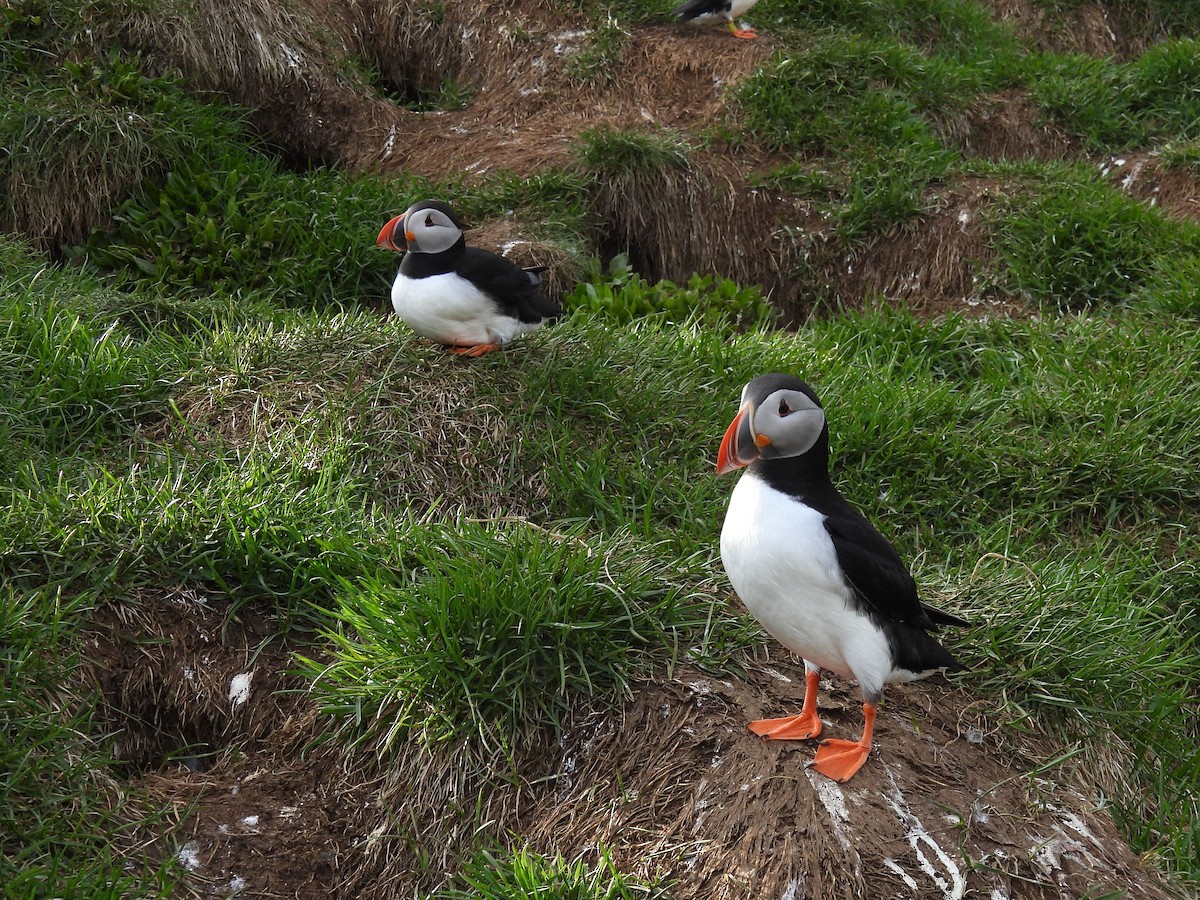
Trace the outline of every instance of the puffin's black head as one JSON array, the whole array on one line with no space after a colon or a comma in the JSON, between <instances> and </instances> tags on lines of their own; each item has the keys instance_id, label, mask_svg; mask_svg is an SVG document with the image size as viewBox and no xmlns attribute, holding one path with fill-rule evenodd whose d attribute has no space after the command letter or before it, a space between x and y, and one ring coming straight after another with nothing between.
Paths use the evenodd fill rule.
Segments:
<instances>
[{"instance_id":1,"label":"puffin's black head","mask_svg":"<svg viewBox=\"0 0 1200 900\"><path fill-rule=\"evenodd\" d=\"M751 463L758 459L770 460L802 456L815 448L828 448L828 430L823 408L815 393L806 383L792 375L774 373L757 377L746 385L742 393L740 410L726 431L720 446L717 462L717 474L723 474Z\"/></svg>"},{"instance_id":2,"label":"puffin's black head","mask_svg":"<svg viewBox=\"0 0 1200 900\"><path fill-rule=\"evenodd\" d=\"M432 253L439 253L451 248L463 238L464 225L450 206L442 201L427 199L411 205L405 213L392 219L383 227L377 239L377 246L390 250Z\"/></svg>"}]
</instances>

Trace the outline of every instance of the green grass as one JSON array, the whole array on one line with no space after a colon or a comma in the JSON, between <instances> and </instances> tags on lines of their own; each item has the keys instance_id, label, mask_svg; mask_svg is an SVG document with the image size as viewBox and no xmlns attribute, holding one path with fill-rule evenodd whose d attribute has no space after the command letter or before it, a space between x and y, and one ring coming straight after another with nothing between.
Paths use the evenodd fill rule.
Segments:
<instances>
[{"instance_id":1,"label":"green grass","mask_svg":"<svg viewBox=\"0 0 1200 900\"><path fill-rule=\"evenodd\" d=\"M591 869L581 860L570 863L560 857L551 859L523 850L512 853L482 851L466 863L456 879L462 886L443 889L436 892L429 900L563 900L665 900L670 897L669 884L654 883L646 884L638 883L617 871L607 852L601 847L599 864Z\"/></svg>"},{"instance_id":2,"label":"green grass","mask_svg":"<svg viewBox=\"0 0 1200 900\"><path fill-rule=\"evenodd\" d=\"M591 31L584 46L567 59L566 74L574 84L581 86L596 86L609 84L618 79L621 68L623 55L629 39L629 33L613 16L609 15Z\"/></svg>"},{"instance_id":3,"label":"green grass","mask_svg":"<svg viewBox=\"0 0 1200 900\"><path fill-rule=\"evenodd\" d=\"M558 723L583 699L611 706L627 695L633 675L646 676L666 659L712 657L706 629L729 629L723 620L714 624L709 595L687 590L685 573L665 570L653 547L619 536L601 541L584 539L578 528L560 534L526 525L485 525L467 521L408 527L396 537L405 550L401 570L341 581L333 614L340 628L328 633L331 659L305 663L324 708L347 721L354 737L373 737L381 748L415 736L432 743L456 738L487 751L508 751Z\"/></svg>"},{"instance_id":4,"label":"green grass","mask_svg":"<svg viewBox=\"0 0 1200 900\"><path fill-rule=\"evenodd\" d=\"M994 232L1007 288L1042 302L1068 309L1124 301L1141 292L1157 276L1176 269L1200 252L1200 227L1193 223L1173 221L1100 180L1092 169L1079 166L1061 166L1045 170L1027 191L1014 191L995 211Z\"/></svg>"},{"instance_id":5,"label":"green grass","mask_svg":"<svg viewBox=\"0 0 1200 900\"><path fill-rule=\"evenodd\" d=\"M157 419L146 429L96 408L98 440L51 445L70 465L47 468L41 453L17 467L1 524L3 572L17 591L98 580L115 596L133 596L138 585L181 581L325 631L322 692L351 739L450 737L504 746L554 722L571 703L616 701L630 676L698 652L713 665L732 664L745 633L698 594L719 571L714 549L730 481L713 475L712 460L743 383L761 370L797 371L817 386L830 405L838 483L894 537L924 586L959 597L952 607L982 623L955 644L997 719L1104 749L1119 728L1132 758L1129 793L1112 799L1137 846L1187 871L1195 856L1185 822L1194 812L1194 721L1187 711L1195 690L1197 548L1193 532L1200 478L1194 459L1200 345L1192 323L1132 310L1122 319L925 322L897 312L816 321L800 335L754 330L742 335L645 317L622 324L583 313L527 338L513 351L464 365L408 335L393 320L275 307L268 320L222 323L157 358L174 401L144 400ZM123 326L98 303L80 325L121 341ZM499 653L482 658L476 635L507 635ZM17 255L36 290L37 257ZM16 395L30 403L38 384L18 381ZM530 524L463 522L508 515ZM251 423L230 433L227 424L247 414ZM85 297L94 283L73 275Z\"/></svg>"}]
</instances>

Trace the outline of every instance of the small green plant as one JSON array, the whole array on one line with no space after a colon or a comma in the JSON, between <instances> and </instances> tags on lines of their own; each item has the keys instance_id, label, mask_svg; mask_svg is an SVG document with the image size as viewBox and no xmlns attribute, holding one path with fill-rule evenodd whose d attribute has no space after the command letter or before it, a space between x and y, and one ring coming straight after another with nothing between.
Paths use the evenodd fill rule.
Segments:
<instances>
[{"instance_id":1,"label":"small green plant","mask_svg":"<svg viewBox=\"0 0 1200 900\"><path fill-rule=\"evenodd\" d=\"M349 179L333 171L313 171L303 178L281 172L271 160L247 152L217 170L181 162L161 184L146 183L114 214L114 229L93 232L85 244L70 251L93 271L112 274L120 283L143 283L202 291L222 291L236 294L257 291L286 302L329 303L357 302L369 296L385 296L396 261L375 249L373 228L385 219L402 187L369 178Z\"/></svg>"},{"instance_id":2,"label":"small green plant","mask_svg":"<svg viewBox=\"0 0 1200 900\"><path fill-rule=\"evenodd\" d=\"M466 109L473 93L470 87L456 80L447 74L435 89L425 89L417 87L410 88L407 98L399 102L411 111L424 112L444 110L449 111Z\"/></svg>"},{"instance_id":3,"label":"small green plant","mask_svg":"<svg viewBox=\"0 0 1200 900\"><path fill-rule=\"evenodd\" d=\"M673 322L697 321L708 327L735 326L749 327L769 323L776 313L757 285L741 286L728 279L695 274L682 286L665 279L652 285L631 269L624 254L613 258L604 270L595 262L590 278L579 283L564 301L568 309L599 317L617 324L624 324L643 317L660 317Z\"/></svg>"},{"instance_id":4,"label":"small green plant","mask_svg":"<svg viewBox=\"0 0 1200 900\"><path fill-rule=\"evenodd\" d=\"M618 872L607 849L601 847L598 864L591 868L582 861L568 862L560 856L548 858L524 848L512 853L501 851L479 851L466 861L456 879L457 886L439 890L429 900L669 900L670 884L663 882L644 883Z\"/></svg>"}]
</instances>

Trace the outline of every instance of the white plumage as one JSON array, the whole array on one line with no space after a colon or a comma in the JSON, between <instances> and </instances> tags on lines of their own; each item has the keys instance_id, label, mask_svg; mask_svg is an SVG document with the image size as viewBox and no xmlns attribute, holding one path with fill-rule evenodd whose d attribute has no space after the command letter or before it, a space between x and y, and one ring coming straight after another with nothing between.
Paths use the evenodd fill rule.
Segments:
<instances>
[{"instance_id":1,"label":"white plumage","mask_svg":"<svg viewBox=\"0 0 1200 900\"><path fill-rule=\"evenodd\" d=\"M391 299L394 310L417 334L442 343L464 345L504 344L516 337L540 327L541 322L525 322L504 313L497 307L495 300L477 288L473 283L453 272L417 279L397 277L392 286Z\"/></svg>"},{"instance_id":2,"label":"white plumage","mask_svg":"<svg viewBox=\"0 0 1200 900\"><path fill-rule=\"evenodd\" d=\"M788 650L822 669L857 680L866 696L878 695L884 684L912 680L914 673L890 668L891 653L884 632L851 604L851 592L842 575L835 549L824 524L825 516L748 473L739 480L731 496L721 536L721 559L735 591L762 626Z\"/></svg>"}]
</instances>

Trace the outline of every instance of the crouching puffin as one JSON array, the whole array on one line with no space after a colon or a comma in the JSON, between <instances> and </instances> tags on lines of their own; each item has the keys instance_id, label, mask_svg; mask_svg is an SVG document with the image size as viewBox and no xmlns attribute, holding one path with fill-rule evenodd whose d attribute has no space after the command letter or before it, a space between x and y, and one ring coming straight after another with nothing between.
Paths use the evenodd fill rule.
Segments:
<instances>
[{"instance_id":1,"label":"crouching puffin","mask_svg":"<svg viewBox=\"0 0 1200 900\"><path fill-rule=\"evenodd\" d=\"M757 0L687 0L674 9L672 15L682 22L694 22L698 24L705 24L718 21L724 21L732 34L738 38L751 40L759 37L753 28L738 27L736 19L751 8Z\"/></svg>"},{"instance_id":2,"label":"crouching puffin","mask_svg":"<svg viewBox=\"0 0 1200 900\"><path fill-rule=\"evenodd\" d=\"M486 250L466 246L463 223L448 205L436 200L424 200L411 205L405 213L390 220L381 230L376 242L379 247L405 253L391 291L392 304L397 314L418 334L449 347L453 353L475 357L499 348L515 337L535 329L562 314L562 308L539 291L541 269L523 269L506 258Z\"/></svg>"},{"instance_id":3,"label":"crouching puffin","mask_svg":"<svg viewBox=\"0 0 1200 900\"><path fill-rule=\"evenodd\" d=\"M783 373L755 377L743 390L740 409L722 439L717 460L718 475L749 465L732 493L720 539L721 558L732 585L748 609L774 638L805 661L806 687L802 710L798 715L750 722L749 729L769 740L815 740L823 732L816 702L821 669L858 680L863 696L864 729L860 740L822 740L812 765L819 773L839 782L847 781L863 766L870 751L876 712L885 684L913 680L940 669L961 669L952 655L929 634L940 625L966 626L970 623L919 601L915 583L895 549L839 492L829 477L829 432L824 410L814 391L800 379Z\"/></svg>"}]
</instances>

